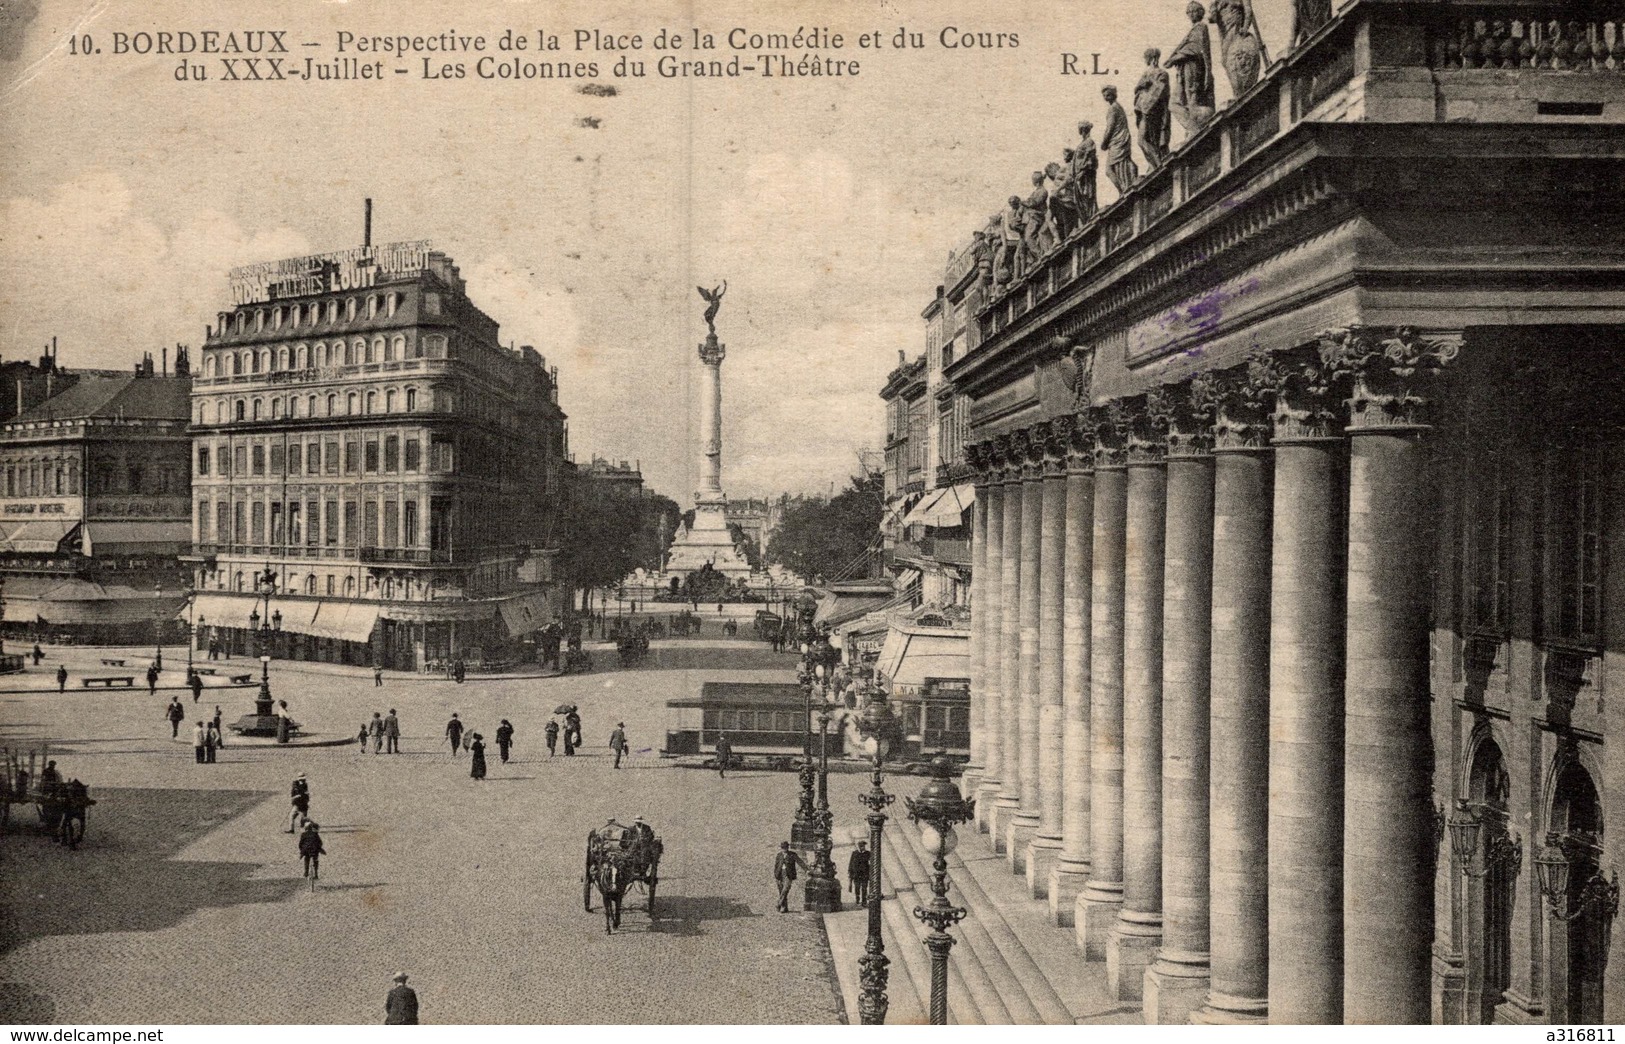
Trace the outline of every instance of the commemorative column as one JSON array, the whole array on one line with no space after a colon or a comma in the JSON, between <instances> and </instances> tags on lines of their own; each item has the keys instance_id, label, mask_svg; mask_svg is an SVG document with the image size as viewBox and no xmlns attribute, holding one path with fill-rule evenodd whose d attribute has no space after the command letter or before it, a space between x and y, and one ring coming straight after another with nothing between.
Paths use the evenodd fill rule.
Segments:
<instances>
[{"instance_id":1,"label":"commemorative column","mask_svg":"<svg viewBox=\"0 0 1625 1044\"><path fill-rule=\"evenodd\" d=\"M1416 1024L1430 1022L1434 828L1429 668L1429 607L1434 504L1428 466L1426 389L1430 377L1460 352L1461 335L1358 328L1327 332L1321 340L1322 365L1353 381L1348 432L1350 437L1344 769L1343 1017L1347 1024Z\"/></svg>"}]
</instances>

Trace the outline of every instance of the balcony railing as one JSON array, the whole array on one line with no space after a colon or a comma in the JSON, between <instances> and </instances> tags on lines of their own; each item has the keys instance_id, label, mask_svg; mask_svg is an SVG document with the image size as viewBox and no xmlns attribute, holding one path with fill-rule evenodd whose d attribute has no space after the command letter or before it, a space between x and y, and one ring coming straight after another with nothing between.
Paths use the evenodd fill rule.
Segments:
<instances>
[{"instance_id":1,"label":"balcony railing","mask_svg":"<svg viewBox=\"0 0 1625 1044\"><path fill-rule=\"evenodd\" d=\"M375 547L362 547L358 556L360 561L366 563L391 564L446 564L454 561L454 554L451 550L437 549Z\"/></svg>"}]
</instances>

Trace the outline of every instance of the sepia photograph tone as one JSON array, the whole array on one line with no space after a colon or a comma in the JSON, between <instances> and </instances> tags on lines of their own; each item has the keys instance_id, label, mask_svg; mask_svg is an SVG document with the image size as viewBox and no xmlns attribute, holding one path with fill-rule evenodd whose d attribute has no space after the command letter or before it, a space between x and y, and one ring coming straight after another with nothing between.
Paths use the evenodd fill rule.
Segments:
<instances>
[{"instance_id":1,"label":"sepia photograph tone","mask_svg":"<svg viewBox=\"0 0 1625 1044\"><path fill-rule=\"evenodd\" d=\"M1625 5L1597 0L262 0L2 0L0 56L0 1022L19 1040L184 1041L190 1027L425 1025L751 1026L1533 1026L1529 1040L1606 1041L1625 1020L1625 961L1615 945L1624 818L1625 507Z\"/></svg>"}]
</instances>

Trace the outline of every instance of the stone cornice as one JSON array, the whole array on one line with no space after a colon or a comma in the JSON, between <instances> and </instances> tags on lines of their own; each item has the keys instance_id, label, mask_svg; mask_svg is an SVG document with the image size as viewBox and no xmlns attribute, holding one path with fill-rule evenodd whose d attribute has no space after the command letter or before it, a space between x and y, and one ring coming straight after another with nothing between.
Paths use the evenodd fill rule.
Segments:
<instances>
[{"instance_id":1,"label":"stone cornice","mask_svg":"<svg viewBox=\"0 0 1625 1044\"><path fill-rule=\"evenodd\" d=\"M1440 370L1459 354L1463 341L1460 331L1420 331L1407 327L1390 328L1352 327L1322 332L1319 338L1320 363L1329 373L1352 382L1352 393L1346 401L1350 411L1348 432L1421 430L1427 428L1429 400L1425 393Z\"/></svg>"}]
</instances>

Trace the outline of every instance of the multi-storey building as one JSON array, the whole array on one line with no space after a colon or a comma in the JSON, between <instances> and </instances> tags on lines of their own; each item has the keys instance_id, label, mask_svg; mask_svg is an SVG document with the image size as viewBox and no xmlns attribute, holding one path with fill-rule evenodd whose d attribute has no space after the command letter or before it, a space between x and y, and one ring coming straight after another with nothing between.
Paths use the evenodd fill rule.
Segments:
<instances>
[{"instance_id":1,"label":"multi-storey building","mask_svg":"<svg viewBox=\"0 0 1625 1044\"><path fill-rule=\"evenodd\" d=\"M193 389L194 511L198 598L193 610L208 634L251 652L250 623L271 618L280 626L270 643L278 655L409 668L453 657L510 657L515 639L546 623L558 611L542 557L566 451L564 415L558 404L557 374L532 347L503 347L496 322L473 304L453 260L422 242L374 246L234 269L234 309L220 312L201 353Z\"/></svg>"},{"instance_id":2,"label":"multi-storey building","mask_svg":"<svg viewBox=\"0 0 1625 1044\"><path fill-rule=\"evenodd\" d=\"M1236 99L1161 156L1110 205L1080 214L986 275L978 343L946 375L969 400L976 493L971 744L979 826L1124 1003L1143 1003L1148 1022L1595 1023L1625 1019L1617 879L1625 827L1625 557L1624 257L1609 220L1625 201L1625 22L1583 5L1353 2L1296 6L1297 37L1253 83L1243 4L1217 5Z\"/></svg>"},{"instance_id":3,"label":"multi-storey building","mask_svg":"<svg viewBox=\"0 0 1625 1044\"><path fill-rule=\"evenodd\" d=\"M0 571L4 577L4 618L9 632L27 631L48 639L115 642L159 640L168 631L187 584L187 569L180 559L190 548L188 402L190 385L184 349L176 356L177 377L155 374L150 357L131 375L97 371L64 377L49 356L42 360L46 388L63 389L0 425Z\"/></svg>"}]
</instances>

